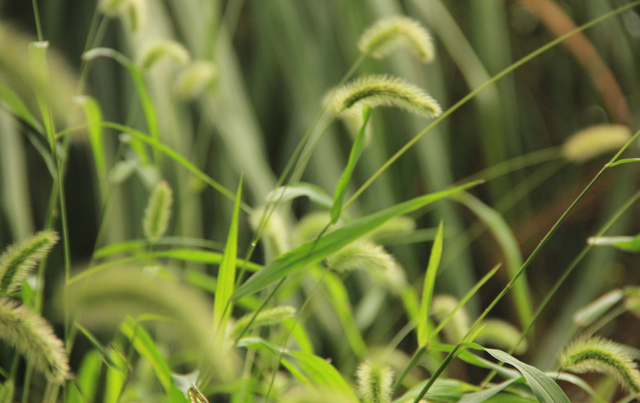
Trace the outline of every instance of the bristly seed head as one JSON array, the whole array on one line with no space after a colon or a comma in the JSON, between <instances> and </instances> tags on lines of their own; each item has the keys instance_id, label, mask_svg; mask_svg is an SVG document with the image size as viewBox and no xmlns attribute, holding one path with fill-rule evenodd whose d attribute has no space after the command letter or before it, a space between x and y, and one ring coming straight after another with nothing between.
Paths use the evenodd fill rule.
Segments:
<instances>
[{"instance_id":1,"label":"bristly seed head","mask_svg":"<svg viewBox=\"0 0 640 403\"><path fill-rule=\"evenodd\" d=\"M383 75L370 75L359 78L330 91L325 99L335 113L351 113L360 114L364 105L373 108L380 106L391 106L398 107L417 114L432 117L439 116L442 112L440 105L433 98L420 88L407 82L400 78Z\"/></svg>"},{"instance_id":2,"label":"bristly seed head","mask_svg":"<svg viewBox=\"0 0 640 403\"><path fill-rule=\"evenodd\" d=\"M69 371L67 355L62 342L56 337L50 325L41 317L24 306L7 298L1 298L0 303L0 337L15 348L19 353L24 355L27 361L33 365L37 370L45 374L50 381L61 385L68 376Z\"/></svg>"},{"instance_id":3,"label":"bristly seed head","mask_svg":"<svg viewBox=\"0 0 640 403\"><path fill-rule=\"evenodd\" d=\"M175 41L169 40L159 42L155 43L145 48L141 53L138 64L142 70L146 70L150 68L163 58L167 57L167 58L171 59L181 65L185 65L190 61L191 57L187 49L181 44Z\"/></svg>"},{"instance_id":4,"label":"bristly seed head","mask_svg":"<svg viewBox=\"0 0 640 403\"><path fill-rule=\"evenodd\" d=\"M149 241L153 243L163 236L168 227L173 199L172 190L166 181L161 181L156 187L150 197L148 205L145 214L143 225L145 235Z\"/></svg>"},{"instance_id":5,"label":"bristly seed head","mask_svg":"<svg viewBox=\"0 0 640 403\"><path fill-rule=\"evenodd\" d=\"M57 232L46 230L38 233L23 242L19 245L9 247L0 257L0 295L7 295L17 290L20 286L31 270L40 260L46 256L58 240Z\"/></svg>"},{"instance_id":6,"label":"bristly seed head","mask_svg":"<svg viewBox=\"0 0 640 403\"><path fill-rule=\"evenodd\" d=\"M379 363L375 363L371 361L364 361L359 367L356 374L358 381L359 390L364 403L391 403L393 374L390 368Z\"/></svg>"},{"instance_id":7,"label":"bristly seed head","mask_svg":"<svg viewBox=\"0 0 640 403\"><path fill-rule=\"evenodd\" d=\"M606 374L613 377L625 388L634 393L640 393L640 373L637 369L635 363L630 356L623 352L621 346L614 342L598 337L579 339L567 348L560 358L560 362L564 370L576 373L596 372Z\"/></svg>"},{"instance_id":8,"label":"bristly seed head","mask_svg":"<svg viewBox=\"0 0 640 403\"><path fill-rule=\"evenodd\" d=\"M397 16L379 21L372 26L363 33L360 39L358 47L361 52L376 58L382 58L389 54L391 50L400 45L406 45L412 50L425 62L431 62L435 56L435 50L432 38L428 31L415 20L402 16Z\"/></svg>"},{"instance_id":9,"label":"bristly seed head","mask_svg":"<svg viewBox=\"0 0 640 403\"><path fill-rule=\"evenodd\" d=\"M395 259L380 246L370 241L364 239L360 239L346 246L326 259L327 266L332 270L339 272L343 272L357 270L390 270L394 268L396 264Z\"/></svg>"}]
</instances>

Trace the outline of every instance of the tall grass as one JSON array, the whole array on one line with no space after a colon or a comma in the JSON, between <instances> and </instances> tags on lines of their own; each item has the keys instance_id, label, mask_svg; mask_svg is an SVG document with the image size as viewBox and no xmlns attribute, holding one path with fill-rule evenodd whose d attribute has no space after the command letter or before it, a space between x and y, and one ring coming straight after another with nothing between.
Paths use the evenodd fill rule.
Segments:
<instances>
[{"instance_id":1,"label":"tall grass","mask_svg":"<svg viewBox=\"0 0 640 403\"><path fill-rule=\"evenodd\" d=\"M637 325L636 252L640 250L635 222L637 145L636 140L638 2L580 1L412 1L387 0L323 2L269 1L102 0L97 4L72 0L33 1L28 11L0 1L0 14L19 23L0 22L0 244L12 245L1 262L2 302L0 338L9 344L0 356L0 402L372 402L501 402L632 401L636 394ZM60 233L59 246L28 255L52 229ZM604 373L584 379L564 371Z\"/></svg>"}]
</instances>

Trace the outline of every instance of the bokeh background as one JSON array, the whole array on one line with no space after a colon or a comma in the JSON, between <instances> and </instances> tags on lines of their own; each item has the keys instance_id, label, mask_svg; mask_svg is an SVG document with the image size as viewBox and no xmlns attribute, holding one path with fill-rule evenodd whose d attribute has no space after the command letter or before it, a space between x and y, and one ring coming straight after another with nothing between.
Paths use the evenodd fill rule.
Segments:
<instances>
[{"instance_id":1,"label":"bokeh background","mask_svg":"<svg viewBox=\"0 0 640 403\"><path fill-rule=\"evenodd\" d=\"M49 76L60 85L59 103L69 106L57 129L80 122L80 108L71 101L71 95L89 95L97 99L105 119L146 130L143 110L129 73L120 65L105 57L83 64L82 52L97 46L114 48L134 60L154 41L172 39L185 45L194 60L213 60L220 70L216 86L193 100L181 100L173 90L181 66L171 62L160 62L144 75L158 117L161 140L231 190L243 172L246 203L259 207L284 169L295 148L320 111L324 94L338 83L358 57L358 36L377 19L402 13L419 21L432 32L438 53L435 62L425 65L404 49L383 60L367 59L355 74L380 73L399 76L424 88L446 109L506 67L568 31L629 2L621 0L332 0L310 1L278 0L148 0L137 32L124 16L105 16L91 0L38 0L43 36L59 59ZM484 169L519 156L560 146L575 132L596 124L623 124L637 131L640 113L640 17L635 10L613 17L586 31L579 39L550 49L492 85L437 126L385 172L347 211L359 217L422 194L442 189ZM65 187L73 268L77 270L89 264L97 247L142 237L141 220L151 186L159 176L168 179L177 194L170 234L224 243L233 203L200 182L167 158L159 170L144 170L112 129L105 137L109 168L117 167L120 178L110 182L108 199L101 194L86 133L75 133L70 137ZM564 211L608 159L602 156L577 164L558 157L506 174L471 192L502 216L525 259ZM421 284L435 225L443 219L446 227L445 254L436 292L462 296L486 271L506 258L496 239L469 209L452 201L414 216L419 231L387 245L405 271L410 284ZM30 129L0 107L0 245L9 245L44 227L53 180L36 145L46 144ZM528 361L543 368L549 367L573 330L572 313L608 290L640 283L637 255L601 246L592 250L539 319ZM535 306L539 302L593 234L638 189L637 165L627 164L608 171L566 220L526 272ZM370 144L356 170L352 192L430 121L393 109L377 109L373 114ZM327 129L302 178L331 194L345 165L354 131L338 120ZM13 35L35 39L37 34L32 1L0 0L0 24ZM380 304L372 322L362 330L368 343L383 343L402 326L402 304ZM11 84L23 79L20 66L14 71L5 55L27 53L22 41L8 39L0 42L0 81ZM602 330L619 341L637 347L638 319L628 313ZM297 221L318 208L305 199L296 201L284 215L282 232L293 235ZM318 330L318 343L340 363L341 328ZM469 306L474 315L507 283L507 272L501 272ZM635 205L608 232L616 236L640 233ZM354 275L346 280L356 312L368 295L364 279ZM500 304L494 314L517 325L512 299ZM62 250L56 247L48 275L52 280L62 276ZM242 220L240 255L247 250L252 234L246 215ZM262 249L253 258L259 262L269 257ZM627 156L636 157L638 147L634 145Z\"/></svg>"}]
</instances>

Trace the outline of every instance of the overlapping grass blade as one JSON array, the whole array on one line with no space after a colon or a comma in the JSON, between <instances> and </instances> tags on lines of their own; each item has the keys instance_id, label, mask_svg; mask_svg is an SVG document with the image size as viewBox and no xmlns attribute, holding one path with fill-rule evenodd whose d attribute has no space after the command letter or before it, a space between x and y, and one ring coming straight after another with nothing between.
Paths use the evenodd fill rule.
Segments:
<instances>
[{"instance_id":1,"label":"overlapping grass blade","mask_svg":"<svg viewBox=\"0 0 640 403\"><path fill-rule=\"evenodd\" d=\"M463 190L477 185L482 182L473 182L452 189L419 197L397 205L358 220L346 226L328 234L315 241L310 241L281 256L267 265L236 290L233 301L259 291L276 281L303 268L308 265L319 261L336 252L346 245L370 232L392 218L400 215L407 214L422 207Z\"/></svg>"}]
</instances>

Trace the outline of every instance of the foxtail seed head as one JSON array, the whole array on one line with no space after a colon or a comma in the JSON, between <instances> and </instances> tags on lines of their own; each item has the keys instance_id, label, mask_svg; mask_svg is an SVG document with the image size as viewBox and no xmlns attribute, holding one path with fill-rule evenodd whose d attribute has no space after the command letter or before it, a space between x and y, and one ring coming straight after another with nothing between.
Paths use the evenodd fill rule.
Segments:
<instances>
[{"instance_id":1,"label":"foxtail seed head","mask_svg":"<svg viewBox=\"0 0 640 403\"><path fill-rule=\"evenodd\" d=\"M9 247L0 257L0 295L7 295L17 290L20 286L31 270L40 260L46 256L58 240L57 234L53 231L46 230L38 233L23 242L19 245Z\"/></svg>"},{"instance_id":2,"label":"foxtail seed head","mask_svg":"<svg viewBox=\"0 0 640 403\"><path fill-rule=\"evenodd\" d=\"M576 163L580 163L608 152L619 149L631 138L631 134L630 130L627 126L621 125L604 124L602 125L594 125L579 131L570 137L564 144L562 148L563 156L568 160Z\"/></svg>"},{"instance_id":3,"label":"foxtail seed head","mask_svg":"<svg viewBox=\"0 0 640 403\"><path fill-rule=\"evenodd\" d=\"M359 367L356 374L358 381L359 390L364 403L391 403L393 374L390 368L381 364L370 361L364 361Z\"/></svg>"},{"instance_id":4,"label":"foxtail seed head","mask_svg":"<svg viewBox=\"0 0 640 403\"><path fill-rule=\"evenodd\" d=\"M398 107L417 114L429 117L436 117L442 113L441 107L433 98L420 88L407 82L400 78L383 75L370 75L356 79L349 83L330 91L325 100L337 114L345 112L360 114L364 105L373 108L380 106L391 106Z\"/></svg>"},{"instance_id":5,"label":"foxtail seed head","mask_svg":"<svg viewBox=\"0 0 640 403\"><path fill-rule=\"evenodd\" d=\"M141 55L140 55L138 64L142 70L146 70L150 68L154 65L161 59L166 57L171 59L181 65L187 64L190 60L190 55L187 49L177 41L167 40L152 44L142 51Z\"/></svg>"},{"instance_id":6,"label":"foxtail seed head","mask_svg":"<svg viewBox=\"0 0 640 403\"><path fill-rule=\"evenodd\" d=\"M195 98L204 92L208 88L213 87L218 77L218 69L215 63L211 62L211 61L199 60L188 65L180 74L176 82L176 93L183 99Z\"/></svg>"},{"instance_id":7,"label":"foxtail seed head","mask_svg":"<svg viewBox=\"0 0 640 403\"><path fill-rule=\"evenodd\" d=\"M449 322L445 325L443 329L447 339L448 340L453 343L457 342L463 339L464 335L470 330L470 319L466 311L463 306L454 314ZM433 297L431 308L432 313L436 319L440 322L444 321L450 313L454 311L459 302L456 298L450 295L439 295Z\"/></svg>"},{"instance_id":8,"label":"foxtail seed head","mask_svg":"<svg viewBox=\"0 0 640 403\"><path fill-rule=\"evenodd\" d=\"M171 208L173 200L172 190L166 181L161 181L156 187L150 197L144 218L143 227L145 235L149 241L153 243L163 236L168 227L171 214Z\"/></svg>"},{"instance_id":9,"label":"foxtail seed head","mask_svg":"<svg viewBox=\"0 0 640 403\"><path fill-rule=\"evenodd\" d=\"M50 381L57 384L62 384L69 374L68 359L63 344L55 335L50 325L41 317L24 306L7 298L1 298L0 303L0 337L15 348L19 353L24 355L27 361L39 371L45 374Z\"/></svg>"},{"instance_id":10,"label":"foxtail seed head","mask_svg":"<svg viewBox=\"0 0 640 403\"><path fill-rule=\"evenodd\" d=\"M375 58L382 58L389 54L395 47L404 45L408 47L420 57L425 62L431 62L435 56L435 50L431 36L427 30L416 21L410 18L402 16L397 16L379 21L364 32L361 37L358 46L360 51Z\"/></svg>"},{"instance_id":11,"label":"foxtail seed head","mask_svg":"<svg viewBox=\"0 0 640 403\"><path fill-rule=\"evenodd\" d=\"M370 241L364 239L360 239L346 246L326 259L327 266L332 270L339 272L351 271L359 269L370 270L390 270L394 268L396 264L395 259L380 246Z\"/></svg>"},{"instance_id":12,"label":"foxtail seed head","mask_svg":"<svg viewBox=\"0 0 640 403\"><path fill-rule=\"evenodd\" d=\"M606 374L613 377L625 388L634 393L640 393L640 375L631 357L622 351L621 346L611 341L598 337L579 339L567 348L560 358L560 362L564 370L576 373L596 372Z\"/></svg>"}]
</instances>

